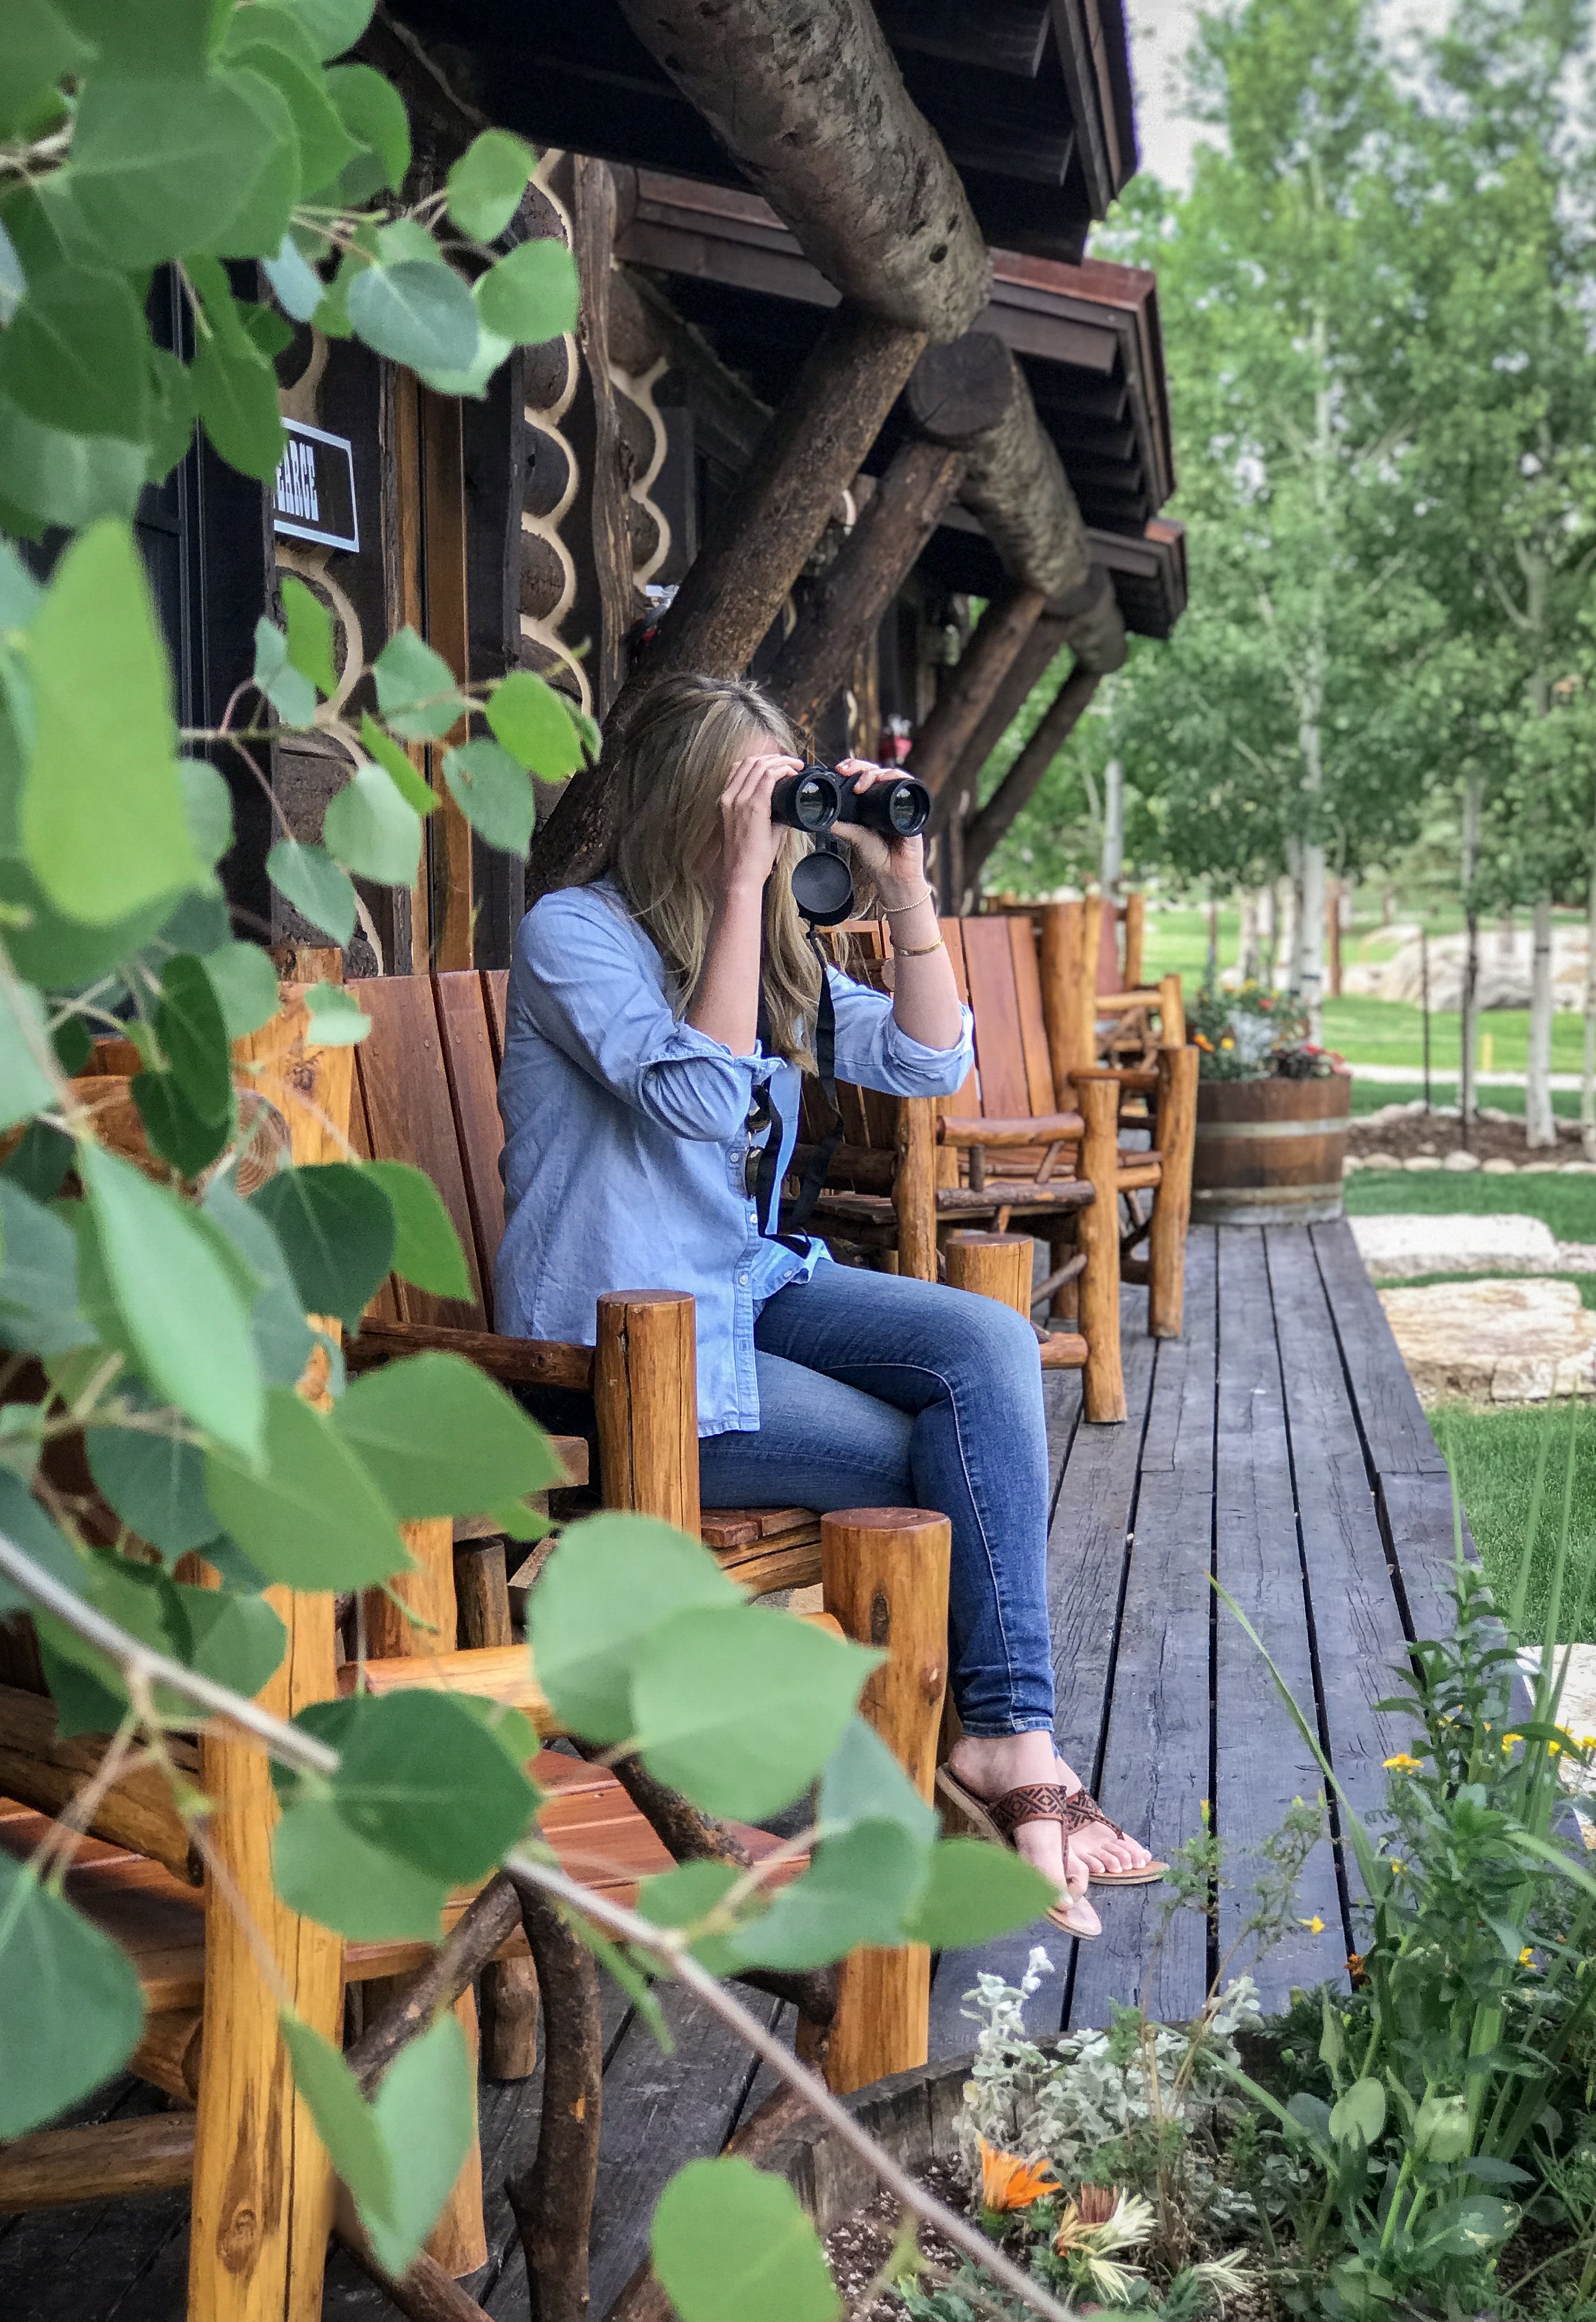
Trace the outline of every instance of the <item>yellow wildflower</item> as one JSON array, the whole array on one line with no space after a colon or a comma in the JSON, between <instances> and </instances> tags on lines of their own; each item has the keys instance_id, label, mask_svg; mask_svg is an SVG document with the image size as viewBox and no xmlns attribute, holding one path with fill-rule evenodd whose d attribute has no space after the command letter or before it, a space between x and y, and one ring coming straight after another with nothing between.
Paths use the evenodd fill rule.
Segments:
<instances>
[{"instance_id":1,"label":"yellow wildflower","mask_svg":"<svg viewBox=\"0 0 1596 2322\"><path fill-rule=\"evenodd\" d=\"M1522 1740L1522 1736L1515 1732L1503 1735L1500 1745L1503 1754L1509 1753L1514 1745Z\"/></svg>"},{"instance_id":2,"label":"yellow wildflower","mask_svg":"<svg viewBox=\"0 0 1596 2322\"><path fill-rule=\"evenodd\" d=\"M1383 1768L1405 1774L1412 1773L1420 1769L1422 1760L1403 1751L1383 1760Z\"/></svg>"},{"instance_id":3,"label":"yellow wildflower","mask_svg":"<svg viewBox=\"0 0 1596 2322\"><path fill-rule=\"evenodd\" d=\"M1518 1959L1518 1963L1521 1966L1528 1966L1532 1963L1534 1955L1533 1947L1527 1946L1520 1951Z\"/></svg>"},{"instance_id":4,"label":"yellow wildflower","mask_svg":"<svg viewBox=\"0 0 1596 2322\"><path fill-rule=\"evenodd\" d=\"M1301 1919L1298 1922L1315 1936L1324 1932L1325 1923L1318 1914L1309 1918Z\"/></svg>"},{"instance_id":5,"label":"yellow wildflower","mask_svg":"<svg viewBox=\"0 0 1596 2322\"><path fill-rule=\"evenodd\" d=\"M1047 2162L1032 2162L991 2145L983 2138L980 2143L981 2177L981 2202L984 2208L1001 2213L1024 2208L1060 2189Z\"/></svg>"},{"instance_id":6,"label":"yellow wildflower","mask_svg":"<svg viewBox=\"0 0 1596 2322\"><path fill-rule=\"evenodd\" d=\"M1390 1866L1394 1875L1400 1875L1406 1869L1405 1860L1391 1858Z\"/></svg>"}]
</instances>

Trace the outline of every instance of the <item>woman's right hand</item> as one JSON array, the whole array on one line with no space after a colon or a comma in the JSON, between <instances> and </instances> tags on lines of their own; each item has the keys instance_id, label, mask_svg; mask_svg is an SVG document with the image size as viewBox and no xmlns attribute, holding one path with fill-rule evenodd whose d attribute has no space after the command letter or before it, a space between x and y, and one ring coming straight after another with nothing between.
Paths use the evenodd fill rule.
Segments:
<instances>
[{"instance_id":1,"label":"woman's right hand","mask_svg":"<svg viewBox=\"0 0 1596 2322\"><path fill-rule=\"evenodd\" d=\"M720 798L721 852L717 885L726 895L740 888L762 889L771 871L787 833L771 819L771 798L774 785L782 776L801 771L803 760L786 754L765 754L741 759L734 767L726 788Z\"/></svg>"}]
</instances>

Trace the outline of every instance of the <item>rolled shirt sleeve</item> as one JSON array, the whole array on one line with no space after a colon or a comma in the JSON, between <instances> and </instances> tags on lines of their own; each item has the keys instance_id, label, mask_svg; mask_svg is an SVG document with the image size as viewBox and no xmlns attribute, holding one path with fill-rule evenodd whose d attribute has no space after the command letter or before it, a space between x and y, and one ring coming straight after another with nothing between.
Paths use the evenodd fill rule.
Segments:
<instances>
[{"instance_id":1,"label":"rolled shirt sleeve","mask_svg":"<svg viewBox=\"0 0 1596 2322\"><path fill-rule=\"evenodd\" d=\"M546 1039L627 1106L677 1136L694 1140L728 1142L739 1133L749 1112L755 1082L769 1070L758 1056L737 1057L728 1047L677 1019L661 989L641 973L636 937L616 911L591 889L565 889L544 897L523 920L515 941L529 973L522 986L533 1021Z\"/></svg>"},{"instance_id":2,"label":"rolled shirt sleeve","mask_svg":"<svg viewBox=\"0 0 1596 2322\"><path fill-rule=\"evenodd\" d=\"M906 1096L950 1095L962 1087L973 1065L972 1016L968 1007L962 1007L960 1040L951 1049L932 1048L910 1038L895 1020L889 998L832 969L828 973L835 1018L835 1067L837 1079L887 1093Z\"/></svg>"}]
</instances>

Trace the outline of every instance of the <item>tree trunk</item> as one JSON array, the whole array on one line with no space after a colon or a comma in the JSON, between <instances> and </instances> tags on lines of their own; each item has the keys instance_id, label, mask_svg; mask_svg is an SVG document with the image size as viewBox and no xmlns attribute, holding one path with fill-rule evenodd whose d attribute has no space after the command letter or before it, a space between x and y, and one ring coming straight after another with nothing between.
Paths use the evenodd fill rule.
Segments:
<instances>
[{"instance_id":1,"label":"tree trunk","mask_svg":"<svg viewBox=\"0 0 1596 2322\"><path fill-rule=\"evenodd\" d=\"M1526 1145L1533 1150L1555 1146L1556 1131L1551 1092L1551 1060L1554 1007L1552 898L1545 892L1536 898L1533 911L1531 986L1526 1102Z\"/></svg>"},{"instance_id":2,"label":"tree trunk","mask_svg":"<svg viewBox=\"0 0 1596 2322\"><path fill-rule=\"evenodd\" d=\"M1326 851L1322 845L1309 839L1301 847L1301 891L1299 908L1300 992L1309 1018L1309 1038L1315 1043L1322 1042L1327 870Z\"/></svg>"},{"instance_id":3,"label":"tree trunk","mask_svg":"<svg viewBox=\"0 0 1596 2322\"><path fill-rule=\"evenodd\" d=\"M1261 982L1272 990L1276 983L1280 948L1280 928L1281 915L1279 882L1272 880L1259 891L1259 974Z\"/></svg>"},{"instance_id":4,"label":"tree trunk","mask_svg":"<svg viewBox=\"0 0 1596 2322\"><path fill-rule=\"evenodd\" d=\"M1465 952L1460 1016L1460 1117L1465 1127L1477 1120L1477 1032L1480 950L1480 923L1473 890L1477 874L1480 824L1483 789L1482 777L1472 772L1465 779L1463 809L1461 873L1465 910Z\"/></svg>"},{"instance_id":5,"label":"tree trunk","mask_svg":"<svg viewBox=\"0 0 1596 2322\"><path fill-rule=\"evenodd\" d=\"M1587 919L1587 956L1584 994L1583 1044L1581 1101L1582 1148L1586 1160L1596 1160L1596 864L1592 868L1588 892Z\"/></svg>"},{"instance_id":6,"label":"tree trunk","mask_svg":"<svg viewBox=\"0 0 1596 2322\"><path fill-rule=\"evenodd\" d=\"M1261 971L1261 905L1263 891L1246 887L1240 891L1239 966L1244 982L1258 981Z\"/></svg>"},{"instance_id":7,"label":"tree trunk","mask_svg":"<svg viewBox=\"0 0 1596 2322\"><path fill-rule=\"evenodd\" d=\"M1300 991L1301 967L1300 943L1301 882L1301 850L1300 842L1288 835L1286 845L1288 872L1282 884L1282 902L1279 916L1280 971L1284 988L1295 993Z\"/></svg>"},{"instance_id":8,"label":"tree trunk","mask_svg":"<svg viewBox=\"0 0 1596 2322\"><path fill-rule=\"evenodd\" d=\"M990 259L960 178L935 133L914 105L870 0L622 0L622 12L634 31L795 234L807 257L844 296L888 322L942 343L967 331L990 294Z\"/></svg>"},{"instance_id":9,"label":"tree trunk","mask_svg":"<svg viewBox=\"0 0 1596 2322\"><path fill-rule=\"evenodd\" d=\"M1124 843L1124 772L1122 761L1117 756L1108 759L1105 769L1103 829L1099 881L1105 898L1118 901L1123 866Z\"/></svg>"}]
</instances>

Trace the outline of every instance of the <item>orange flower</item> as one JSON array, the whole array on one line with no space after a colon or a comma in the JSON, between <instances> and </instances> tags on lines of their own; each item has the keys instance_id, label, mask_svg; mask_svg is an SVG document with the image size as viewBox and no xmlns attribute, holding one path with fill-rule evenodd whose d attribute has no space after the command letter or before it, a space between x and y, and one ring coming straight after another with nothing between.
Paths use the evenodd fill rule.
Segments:
<instances>
[{"instance_id":1,"label":"orange flower","mask_svg":"<svg viewBox=\"0 0 1596 2322\"><path fill-rule=\"evenodd\" d=\"M1032 2162L991 2145L983 2138L980 2143L981 2171L981 2201L984 2208L1001 2213L1022 2209L1061 2189L1046 2161Z\"/></svg>"}]
</instances>

